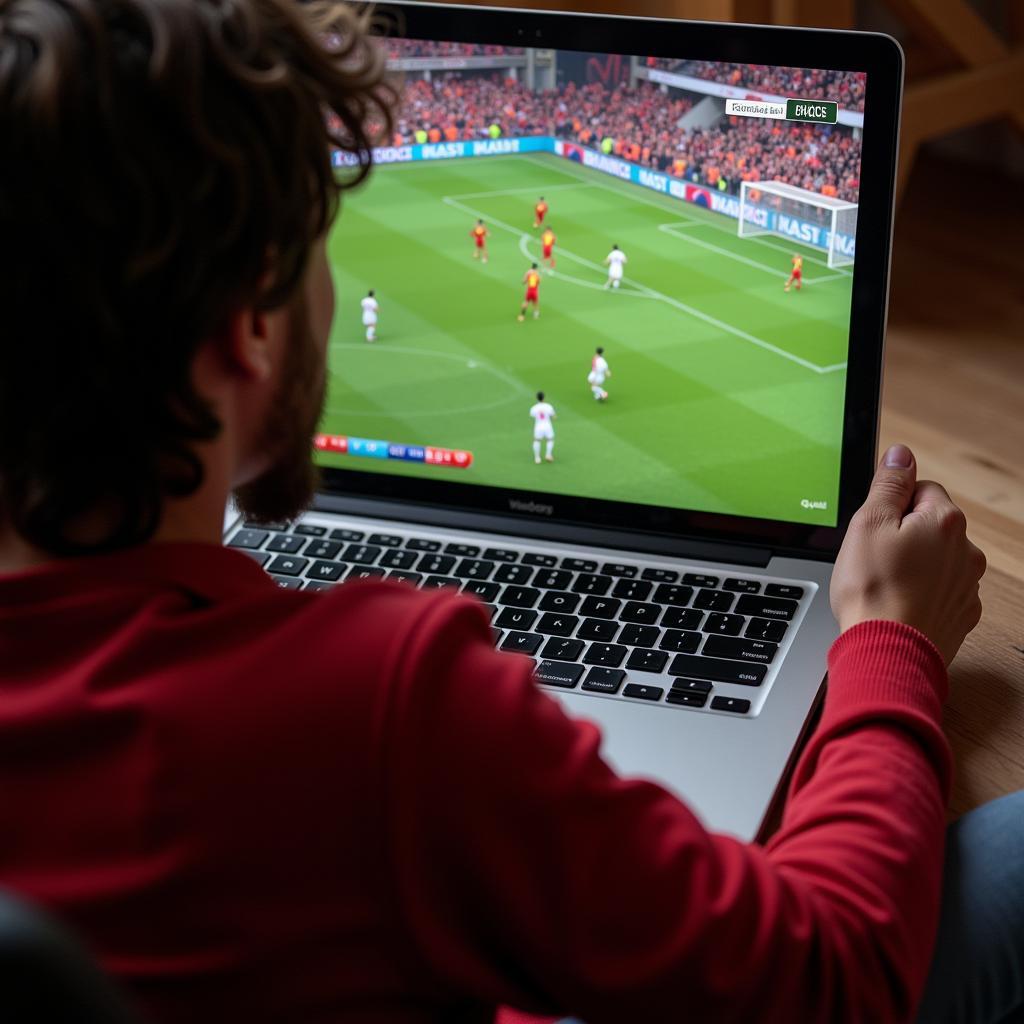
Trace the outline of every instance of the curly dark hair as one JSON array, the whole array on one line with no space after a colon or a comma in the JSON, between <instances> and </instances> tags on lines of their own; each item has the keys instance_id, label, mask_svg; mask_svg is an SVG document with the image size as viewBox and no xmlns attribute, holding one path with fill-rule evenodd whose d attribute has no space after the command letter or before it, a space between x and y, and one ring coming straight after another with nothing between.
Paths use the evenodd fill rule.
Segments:
<instances>
[{"instance_id":1,"label":"curly dark hair","mask_svg":"<svg viewBox=\"0 0 1024 1024\"><path fill-rule=\"evenodd\" d=\"M192 494L204 479L194 445L217 436L221 425L190 379L194 354L231 312L251 305L268 311L285 305L302 280L312 243L326 230L337 210L341 192L369 173L373 141L389 132L396 93L385 77L383 51L369 39L371 12L334 2L282 0L0 0L0 519L33 545L58 555L109 550L147 541L159 525L164 498ZM73 525L102 508L113 524L104 536L83 542ZM334 149L352 155L342 179L331 164Z\"/></svg>"}]
</instances>

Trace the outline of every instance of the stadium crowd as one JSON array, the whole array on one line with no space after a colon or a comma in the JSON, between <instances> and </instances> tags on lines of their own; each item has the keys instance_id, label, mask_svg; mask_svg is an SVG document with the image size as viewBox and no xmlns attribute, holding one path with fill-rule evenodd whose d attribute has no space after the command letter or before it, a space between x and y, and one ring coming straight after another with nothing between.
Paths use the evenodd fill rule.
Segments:
<instances>
[{"instance_id":1,"label":"stadium crowd","mask_svg":"<svg viewBox=\"0 0 1024 1024\"><path fill-rule=\"evenodd\" d=\"M399 59L406 58L504 56L521 55L525 52L524 47L516 47L468 43L427 41L389 38L385 41L389 59Z\"/></svg>"},{"instance_id":2,"label":"stadium crowd","mask_svg":"<svg viewBox=\"0 0 1024 1024\"><path fill-rule=\"evenodd\" d=\"M773 95L835 101L841 108L863 113L866 77L863 73L703 61L681 61L673 59L648 57L647 66L668 70L693 77Z\"/></svg>"},{"instance_id":3,"label":"stadium crowd","mask_svg":"<svg viewBox=\"0 0 1024 1024\"><path fill-rule=\"evenodd\" d=\"M859 186L860 141L844 128L731 117L708 129L683 130L678 123L694 102L680 93L674 99L649 82L610 89L599 82L581 86L571 83L558 91L532 92L521 83L496 76L448 75L408 82L394 140L395 145L528 135L554 135L731 194L739 194L742 180L779 180L831 196L857 201Z\"/></svg>"}]
</instances>

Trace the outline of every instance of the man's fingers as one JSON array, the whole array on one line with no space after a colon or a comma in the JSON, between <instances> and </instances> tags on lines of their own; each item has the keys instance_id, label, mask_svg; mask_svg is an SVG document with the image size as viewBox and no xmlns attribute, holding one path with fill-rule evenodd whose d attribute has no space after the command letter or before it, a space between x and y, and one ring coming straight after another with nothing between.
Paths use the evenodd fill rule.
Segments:
<instances>
[{"instance_id":1,"label":"man's fingers","mask_svg":"<svg viewBox=\"0 0 1024 1024\"><path fill-rule=\"evenodd\" d=\"M916 462L910 449L899 443L889 448L878 467L864 507L880 518L900 520L907 509L914 494L916 482Z\"/></svg>"},{"instance_id":2,"label":"man's fingers","mask_svg":"<svg viewBox=\"0 0 1024 1024\"><path fill-rule=\"evenodd\" d=\"M936 481L926 480L917 483L913 496L912 511L923 511L930 508L941 510L949 506L955 506L947 490Z\"/></svg>"}]
</instances>

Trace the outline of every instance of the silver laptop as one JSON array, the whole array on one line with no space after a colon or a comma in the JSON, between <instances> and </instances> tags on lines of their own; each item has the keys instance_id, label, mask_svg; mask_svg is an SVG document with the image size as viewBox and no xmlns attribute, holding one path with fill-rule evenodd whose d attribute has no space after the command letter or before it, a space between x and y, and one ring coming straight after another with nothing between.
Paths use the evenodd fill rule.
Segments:
<instances>
[{"instance_id":1,"label":"silver laptop","mask_svg":"<svg viewBox=\"0 0 1024 1024\"><path fill-rule=\"evenodd\" d=\"M686 801L708 827L751 840L763 832L822 690L826 653L838 630L827 603L830 572L845 526L866 492L875 451L902 62L897 44L884 36L398 3L386 8L388 64L402 77L403 106L369 184L347 197L329 246L338 297L329 353L330 391L315 447L324 482L314 505L297 523L261 524L227 516L225 542L252 555L283 588L324 590L371 576L460 590L487 606L496 647L533 660L538 684L574 714L602 727L605 757L622 773L654 779Z\"/></svg>"}]
</instances>

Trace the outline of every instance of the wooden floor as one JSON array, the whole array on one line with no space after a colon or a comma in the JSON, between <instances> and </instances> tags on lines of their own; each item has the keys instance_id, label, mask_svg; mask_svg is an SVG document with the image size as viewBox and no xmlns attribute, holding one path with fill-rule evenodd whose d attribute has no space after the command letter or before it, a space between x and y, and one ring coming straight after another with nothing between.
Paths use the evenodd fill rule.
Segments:
<instances>
[{"instance_id":1,"label":"wooden floor","mask_svg":"<svg viewBox=\"0 0 1024 1024\"><path fill-rule=\"evenodd\" d=\"M882 447L900 439L914 448L923 475L941 481L968 515L970 537L986 551L990 567L982 583L984 617L953 664L946 724L958 764L951 811L956 815L988 799L1024 787L1024 202L1021 188L985 175L985 199L967 181L976 170L924 160L917 163L897 220L881 431Z\"/></svg>"}]
</instances>

